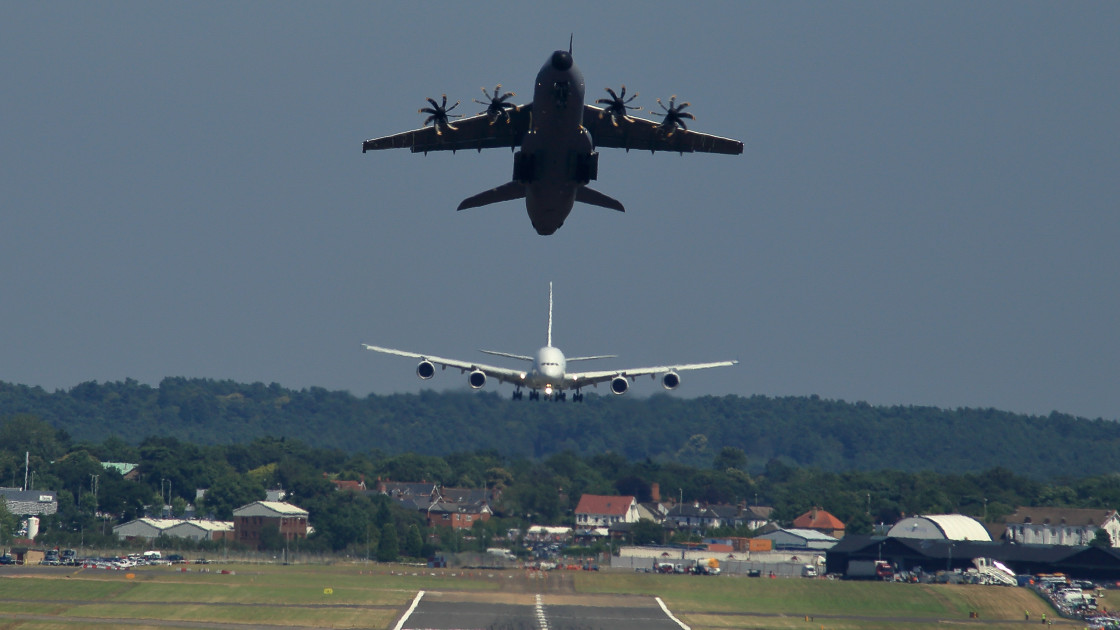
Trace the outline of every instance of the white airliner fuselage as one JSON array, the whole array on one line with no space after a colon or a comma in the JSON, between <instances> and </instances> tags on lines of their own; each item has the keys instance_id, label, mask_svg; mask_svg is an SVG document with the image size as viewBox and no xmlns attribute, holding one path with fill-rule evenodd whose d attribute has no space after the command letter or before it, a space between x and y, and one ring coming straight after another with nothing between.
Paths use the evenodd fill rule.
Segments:
<instances>
[{"instance_id":1,"label":"white airliner fuselage","mask_svg":"<svg viewBox=\"0 0 1120 630\"><path fill-rule=\"evenodd\" d=\"M568 373L567 362L614 358L614 354L567 358L560 349L552 345L552 287L550 282L547 345L539 349L534 357L487 350L482 353L531 362L531 367L526 371L521 371L423 354L364 344L365 349L381 353L420 359L416 371L419 379L431 379L435 374L435 366L456 368L468 375L468 384L475 389L483 387L488 377L515 385L514 399L522 399L522 388L530 389L530 399L538 399L542 390L546 399L562 400L566 398L566 390L574 390L573 400L582 402L581 388L609 381L613 394L621 395L628 390L630 382L640 375L662 375L662 385L671 391L680 384L680 371L737 365L735 360L696 364L681 364L631 369Z\"/></svg>"}]
</instances>

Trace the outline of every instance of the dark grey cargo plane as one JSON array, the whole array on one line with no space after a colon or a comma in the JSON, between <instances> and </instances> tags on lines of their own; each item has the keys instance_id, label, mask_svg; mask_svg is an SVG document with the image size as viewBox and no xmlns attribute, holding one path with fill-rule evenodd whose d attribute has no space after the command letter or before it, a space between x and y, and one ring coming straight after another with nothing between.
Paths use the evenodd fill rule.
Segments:
<instances>
[{"instance_id":1,"label":"dark grey cargo plane","mask_svg":"<svg viewBox=\"0 0 1120 630\"><path fill-rule=\"evenodd\" d=\"M508 147L515 150L512 181L463 200L457 210L525 197L528 214L537 233L550 235L562 226L576 201L624 212L622 203L586 185L597 178L598 147L664 151L742 154L743 142L687 130L683 119L693 119L693 114L682 111L690 104L670 100L668 108L657 99L664 112L651 112L664 118L659 122L632 117L627 111L641 109L629 105L624 86L619 94L608 88L611 98L597 100L604 108L584 103L584 80L569 51L556 50L537 74L532 104L519 106L506 102L514 93L500 94L500 84L491 96L484 87L486 111L454 122L459 115L448 113L460 103L447 107L446 94L440 104L429 97L429 106L418 111L429 114L421 129L364 141L363 151L405 147L414 152Z\"/></svg>"}]
</instances>

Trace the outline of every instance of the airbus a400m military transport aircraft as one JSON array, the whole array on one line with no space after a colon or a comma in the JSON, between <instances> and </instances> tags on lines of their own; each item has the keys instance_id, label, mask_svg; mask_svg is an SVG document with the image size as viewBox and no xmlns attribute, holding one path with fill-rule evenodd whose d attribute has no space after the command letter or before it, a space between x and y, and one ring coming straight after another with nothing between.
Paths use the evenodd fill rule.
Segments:
<instances>
[{"instance_id":1,"label":"airbus a400m military transport aircraft","mask_svg":"<svg viewBox=\"0 0 1120 630\"><path fill-rule=\"evenodd\" d=\"M586 185L598 175L598 147L662 151L742 154L743 142L687 130L684 119L695 119L691 113L683 111L690 103L677 104L675 95L667 107L658 100L663 112L651 112L664 118L659 122L629 116L628 111L641 108L629 105L637 93L626 99L625 85L619 94L607 87L610 98L597 99L602 108L584 103L584 77L575 65L570 50L555 50L537 74L532 103L520 106L507 102L513 92L500 93L500 84L492 96L484 89L486 109L477 115L451 122L462 115L450 113L460 102L448 107L446 94L440 102L428 97L429 106L418 110L428 115L421 129L364 141L363 151L405 147L417 152L508 147L515 150L512 181L463 200L457 210L524 198L530 220L539 235L550 235L562 226L576 201L624 212L622 203Z\"/></svg>"},{"instance_id":2,"label":"airbus a400m military transport aircraft","mask_svg":"<svg viewBox=\"0 0 1120 630\"><path fill-rule=\"evenodd\" d=\"M628 390L630 382L639 376L661 374L662 386L670 391L680 385L680 371L737 365L736 360L694 364L682 364L626 369L568 373L566 365L570 362L612 358L616 355L604 355L566 358L561 350L552 345L552 283L549 287L549 311L547 345L539 349L534 357L486 350L480 351L487 354L530 362L532 366L527 370L517 370L405 351L364 344L366 349L381 353L420 359L416 372L419 378L426 380L435 376L435 366L458 368L461 373L468 373L468 384L475 389L483 387L489 377L504 383L511 383L517 386L512 398L517 401L523 397L522 387L530 390L530 400L539 399L543 390L545 399L560 401L566 399L566 390L574 390L573 401L582 402L581 388L609 381L612 394L621 395Z\"/></svg>"}]
</instances>

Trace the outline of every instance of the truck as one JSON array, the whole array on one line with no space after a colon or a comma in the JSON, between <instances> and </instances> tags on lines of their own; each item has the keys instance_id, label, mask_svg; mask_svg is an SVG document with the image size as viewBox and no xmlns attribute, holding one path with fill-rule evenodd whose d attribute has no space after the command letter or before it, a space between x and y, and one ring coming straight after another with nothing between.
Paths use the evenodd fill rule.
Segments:
<instances>
[{"instance_id":1,"label":"truck","mask_svg":"<svg viewBox=\"0 0 1120 630\"><path fill-rule=\"evenodd\" d=\"M849 560L847 570L844 576L848 579L875 579L889 581L893 579L893 570L891 566L887 561L879 560Z\"/></svg>"},{"instance_id":2,"label":"truck","mask_svg":"<svg viewBox=\"0 0 1120 630\"><path fill-rule=\"evenodd\" d=\"M715 558L702 558L696 560L694 564L690 567L689 572L695 575L720 575L720 570L719 561Z\"/></svg>"}]
</instances>

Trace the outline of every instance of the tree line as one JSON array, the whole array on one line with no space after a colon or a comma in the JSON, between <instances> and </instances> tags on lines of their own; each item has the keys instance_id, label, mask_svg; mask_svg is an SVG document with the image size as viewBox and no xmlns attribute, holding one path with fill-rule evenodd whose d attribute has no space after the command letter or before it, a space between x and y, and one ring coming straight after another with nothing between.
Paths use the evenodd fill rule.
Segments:
<instances>
[{"instance_id":1,"label":"tree line","mask_svg":"<svg viewBox=\"0 0 1120 630\"><path fill-rule=\"evenodd\" d=\"M1062 477L1044 481L999 466L976 472L914 472L891 469L832 471L773 458L754 465L751 456L736 446L723 446L702 465L668 458L632 458L611 449L588 454L567 450L536 458L485 450L451 452L443 455L318 447L301 440L267 436L235 444L199 444L172 437L148 437L135 444L113 435L100 441L78 440L40 418L26 413L0 417L0 471L22 482L26 452L35 489L56 491L59 513L42 518L41 541L62 546L113 545L112 527L168 505L176 516L194 502L199 513L227 521L236 507L264 497L265 488L284 487L291 503L307 510L315 531L302 545L305 550L369 554L384 558L427 556L436 550L486 549L510 529L536 524L573 525L575 507L583 493L631 495L648 502L658 487L663 498L710 504L760 504L774 507L773 517L783 524L819 505L843 520L851 533L870 533L875 523L894 523L901 515L961 512L994 523L1020 505L1112 508L1120 507L1120 473ZM422 513L406 510L384 495L338 491L332 480L365 480L370 487L377 480L428 481L447 487L489 488L501 496L493 506L495 517L466 531L427 528ZM139 479L127 480L101 462L131 462L139 465ZM0 506L0 543L11 540L15 518ZM717 534L750 535L748 530L722 530ZM208 489L203 498L196 501L196 489ZM284 548L278 536L269 545Z\"/></svg>"},{"instance_id":2,"label":"tree line","mask_svg":"<svg viewBox=\"0 0 1120 630\"><path fill-rule=\"evenodd\" d=\"M619 397L589 393L583 404L511 401L496 393L458 391L359 397L315 387L295 391L274 384L165 377L156 388L130 380L103 383L89 382L50 393L38 387L0 383L0 414L29 413L83 442L115 436L134 446L150 436L171 437L198 445L237 445L276 435L314 447L354 452L413 453L442 456L460 452L492 451L509 458L540 459L568 451L584 454L615 453L631 461L652 460L705 468L726 446L746 453L751 473L758 473L773 458L795 467L833 471L980 472L997 466L1040 481L1073 475L1098 475L1116 471L1115 453L1120 451L1120 421L1079 418L1055 412L1041 417L988 409L882 406L809 397L726 396L683 399L665 395Z\"/></svg>"}]
</instances>

